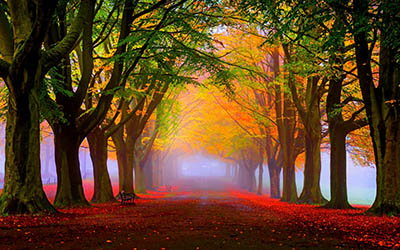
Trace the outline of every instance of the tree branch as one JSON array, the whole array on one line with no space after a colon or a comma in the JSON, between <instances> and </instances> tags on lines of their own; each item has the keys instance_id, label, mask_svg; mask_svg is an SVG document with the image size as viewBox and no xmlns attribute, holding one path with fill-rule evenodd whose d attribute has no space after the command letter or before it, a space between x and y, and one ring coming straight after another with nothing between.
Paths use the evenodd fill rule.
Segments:
<instances>
[{"instance_id":1,"label":"tree branch","mask_svg":"<svg viewBox=\"0 0 400 250\"><path fill-rule=\"evenodd\" d=\"M91 0L82 0L77 16L75 17L69 30L66 36L59 42L53 47L47 51L43 52L42 60L44 71L45 73L51 68L56 65L68 54L72 51L76 44L76 42L79 38L83 28L84 17L85 7L87 6L82 2L88 2Z\"/></svg>"},{"instance_id":2,"label":"tree branch","mask_svg":"<svg viewBox=\"0 0 400 250\"><path fill-rule=\"evenodd\" d=\"M2 54L4 58L4 60L8 62L9 63L11 63L14 50L13 38L12 33L11 26L4 12L0 10L0 54Z\"/></svg>"}]
</instances>

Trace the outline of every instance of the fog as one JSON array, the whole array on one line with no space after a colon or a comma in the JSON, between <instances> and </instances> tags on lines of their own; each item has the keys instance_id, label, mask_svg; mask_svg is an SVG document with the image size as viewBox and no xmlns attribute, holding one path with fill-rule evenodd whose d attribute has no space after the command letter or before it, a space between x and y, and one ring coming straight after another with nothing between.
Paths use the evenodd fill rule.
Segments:
<instances>
[{"instance_id":1,"label":"fog","mask_svg":"<svg viewBox=\"0 0 400 250\"><path fill-rule=\"evenodd\" d=\"M233 183L233 172L227 173L227 163L209 155L203 155L199 153L194 155L182 155L169 162L163 163L164 175L162 185L180 185L182 190L189 190L201 189L208 190L213 189L218 190L234 188ZM357 166L348 157L347 162L348 197L351 204L360 204L371 205L374 201L376 190L376 172L374 168ZM56 183L56 170L54 160L54 152L52 139L49 137L45 137L41 146L42 178L44 184L52 184ZM322 152L321 190L326 199L330 199L329 172L329 154ZM87 148L81 147L80 152L80 156L81 172L83 179L93 179L93 169L89 153ZM118 185L118 173L117 162L114 160L108 160L108 170L114 185ZM269 180L268 171L265 165L263 180L263 194L269 195ZM2 148L0 158L0 189L3 185L4 175L4 148ZM299 171L296 174L296 182L299 195L303 185L303 172ZM172 174L172 170L177 172ZM259 172L256 171L256 177ZM4 141L4 134L2 134L3 139Z\"/></svg>"},{"instance_id":2,"label":"fog","mask_svg":"<svg viewBox=\"0 0 400 250\"><path fill-rule=\"evenodd\" d=\"M180 164L181 174L184 177L192 177L196 176L201 177L208 177L212 176L219 177L226 176L226 170L227 164L216 159L211 157L204 156L199 154L193 156L183 157Z\"/></svg>"}]
</instances>

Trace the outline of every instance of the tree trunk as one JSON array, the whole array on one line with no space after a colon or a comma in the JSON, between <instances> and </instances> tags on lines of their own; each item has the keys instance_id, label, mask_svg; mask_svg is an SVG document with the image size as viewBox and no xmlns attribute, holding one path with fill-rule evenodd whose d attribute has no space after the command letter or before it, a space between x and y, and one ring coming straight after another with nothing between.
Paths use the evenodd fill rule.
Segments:
<instances>
[{"instance_id":1,"label":"tree trunk","mask_svg":"<svg viewBox=\"0 0 400 250\"><path fill-rule=\"evenodd\" d=\"M270 180L270 192L271 198L275 198L279 199L281 197L280 190L280 176L281 168L275 165L276 166L270 166L268 167Z\"/></svg>"},{"instance_id":2,"label":"tree trunk","mask_svg":"<svg viewBox=\"0 0 400 250\"><path fill-rule=\"evenodd\" d=\"M145 194L146 192L145 178L144 173L144 168L141 166L137 165L134 169L135 169L135 187L136 193Z\"/></svg>"},{"instance_id":3,"label":"tree trunk","mask_svg":"<svg viewBox=\"0 0 400 250\"><path fill-rule=\"evenodd\" d=\"M94 177L94 192L92 197L91 202L98 203L110 202L115 201L113 194L112 186L109 175L107 167L108 152L107 149L107 139L103 131L97 126L87 137L89 145L91 160L92 160Z\"/></svg>"},{"instance_id":4,"label":"tree trunk","mask_svg":"<svg viewBox=\"0 0 400 250\"><path fill-rule=\"evenodd\" d=\"M282 86L276 86L276 101L275 108L278 119L277 121L278 125L278 131L282 155L283 185L282 196L281 201L292 203L297 202L297 191L295 177L295 158L296 145L295 141L296 123L296 107L292 101L290 95L285 91L283 91L283 106L282 103ZM289 86L293 86L295 79L293 71L289 70L287 81ZM289 47L284 44L285 58L285 64L289 62Z\"/></svg>"},{"instance_id":5,"label":"tree trunk","mask_svg":"<svg viewBox=\"0 0 400 250\"><path fill-rule=\"evenodd\" d=\"M1 28L0 41L1 65L0 76L4 81L8 89L8 107L6 131L4 188L0 197L0 214L14 214L29 213L52 212L56 211L47 198L43 190L41 178L40 147L40 116L39 112L41 81L45 73L41 64L42 44L56 6L56 1L24 1L7 1L8 8L7 13L9 18L5 15L6 11L4 0L0 16Z\"/></svg>"},{"instance_id":6,"label":"tree trunk","mask_svg":"<svg viewBox=\"0 0 400 250\"><path fill-rule=\"evenodd\" d=\"M119 187L119 192L124 191L128 193L132 193L134 192L133 185L133 168L129 166L128 161L128 150L126 144L123 139L123 131L124 130L120 129L112 135L112 139L116 147L117 161L118 165Z\"/></svg>"},{"instance_id":7,"label":"tree trunk","mask_svg":"<svg viewBox=\"0 0 400 250\"><path fill-rule=\"evenodd\" d=\"M346 209L351 208L350 204L348 203L347 190L346 160L345 135L343 128L337 127L333 127L330 131L331 152L330 157L330 161L331 171L330 175L331 185L331 200L323 207L329 208L342 209Z\"/></svg>"},{"instance_id":8,"label":"tree trunk","mask_svg":"<svg viewBox=\"0 0 400 250\"><path fill-rule=\"evenodd\" d=\"M399 85L400 73L400 66L398 62L398 49L394 45L397 40L394 40L393 30L399 30L399 24L395 17L398 15L397 10L390 7L382 8L381 16L382 20L380 28L380 40L379 84L376 88L374 84L371 63L369 43L369 30L365 28L365 17L369 10L368 1L354 0L354 7L355 11L353 15L356 24L355 27L354 39L356 46L356 60L360 86L366 109L374 151L377 174L377 189L375 201L369 211L374 214L383 215L396 215L400 214L400 145L398 141L400 138L400 121L399 117L400 109L399 101L400 91ZM390 4L390 1L382 1L382 5Z\"/></svg>"},{"instance_id":9,"label":"tree trunk","mask_svg":"<svg viewBox=\"0 0 400 250\"><path fill-rule=\"evenodd\" d=\"M154 162L152 163L153 167L153 188L157 189L160 185L160 164L159 166L160 160L160 156L158 152L156 155L155 153Z\"/></svg>"},{"instance_id":10,"label":"tree trunk","mask_svg":"<svg viewBox=\"0 0 400 250\"><path fill-rule=\"evenodd\" d=\"M18 214L27 213L54 212L56 211L48 200L43 190L40 169L40 151L39 116L39 95L36 87L17 97L10 95L8 105L6 132L6 153L4 187L0 200L0 214ZM28 75L28 80L33 80Z\"/></svg>"},{"instance_id":11,"label":"tree trunk","mask_svg":"<svg viewBox=\"0 0 400 250\"><path fill-rule=\"evenodd\" d=\"M154 177L154 167L152 163L153 162L152 157L153 159L152 154L147 161L144 168L144 172L146 188L148 190L153 190L154 188L153 175Z\"/></svg>"},{"instance_id":12,"label":"tree trunk","mask_svg":"<svg viewBox=\"0 0 400 250\"><path fill-rule=\"evenodd\" d=\"M257 169L259 169L258 182L258 186L257 193L258 195L262 195L263 181L263 164L261 164L263 163L259 164L259 168Z\"/></svg>"},{"instance_id":13,"label":"tree trunk","mask_svg":"<svg viewBox=\"0 0 400 250\"><path fill-rule=\"evenodd\" d=\"M280 135L282 154L283 176L283 188L281 201L292 203L296 203L298 198L297 195L297 191L295 175L295 167L296 153L295 155L296 147L294 138L295 134L295 117L294 108L291 102L289 101L288 96L285 96L284 106L284 113L285 119L283 127L281 131Z\"/></svg>"},{"instance_id":14,"label":"tree trunk","mask_svg":"<svg viewBox=\"0 0 400 250\"><path fill-rule=\"evenodd\" d=\"M238 181L239 187L244 189L248 188L248 174L244 167L243 166L239 166L238 171Z\"/></svg>"},{"instance_id":15,"label":"tree trunk","mask_svg":"<svg viewBox=\"0 0 400 250\"><path fill-rule=\"evenodd\" d=\"M320 133L316 134L314 131L310 133L306 132L305 139L305 153L306 155L304 171L304 185L303 190L300 196L298 201L299 203L314 204L321 204L326 203L326 199L322 195L320 188L321 159L320 154L320 149L321 137Z\"/></svg>"},{"instance_id":16,"label":"tree trunk","mask_svg":"<svg viewBox=\"0 0 400 250\"><path fill-rule=\"evenodd\" d=\"M330 151L330 187L331 199L324 207L326 208L345 209L352 208L348 202L347 191L346 155L346 136L350 131L346 131L346 123L343 119L341 97L344 75L332 77L330 80L326 105L331 153ZM334 26L338 29L343 29L343 20L344 16L342 10L337 10L339 18L335 20ZM330 61L340 66L341 70L344 68L344 64L340 57L331 54ZM344 48L344 44L341 44L337 49L338 53L343 53ZM351 120L347 120L347 123L351 123Z\"/></svg>"},{"instance_id":17,"label":"tree trunk","mask_svg":"<svg viewBox=\"0 0 400 250\"><path fill-rule=\"evenodd\" d=\"M75 125L70 124L59 124L53 127L54 134L55 156L57 175L57 190L54 205L58 207L77 206L88 206L89 204L84 195L83 187L80 169L79 156L79 149L81 142L74 126Z\"/></svg>"},{"instance_id":18,"label":"tree trunk","mask_svg":"<svg viewBox=\"0 0 400 250\"><path fill-rule=\"evenodd\" d=\"M248 177L248 191L251 192L256 192L256 181L255 172L255 168L251 169L247 169Z\"/></svg>"},{"instance_id":19,"label":"tree trunk","mask_svg":"<svg viewBox=\"0 0 400 250\"><path fill-rule=\"evenodd\" d=\"M283 168L283 189L281 201L282 201L290 203L296 203L298 198L297 196L297 192L295 178L295 167L294 162L289 161L286 166L288 167Z\"/></svg>"},{"instance_id":20,"label":"tree trunk","mask_svg":"<svg viewBox=\"0 0 400 250\"><path fill-rule=\"evenodd\" d=\"M231 165L230 164L226 164L226 168L225 175L226 177L230 177L231 175Z\"/></svg>"}]
</instances>

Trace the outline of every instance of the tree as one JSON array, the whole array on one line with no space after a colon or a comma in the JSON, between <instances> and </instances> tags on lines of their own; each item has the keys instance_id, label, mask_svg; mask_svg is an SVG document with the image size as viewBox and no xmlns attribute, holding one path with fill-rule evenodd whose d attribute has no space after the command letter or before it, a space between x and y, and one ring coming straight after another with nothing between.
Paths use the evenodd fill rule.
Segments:
<instances>
[{"instance_id":1,"label":"tree","mask_svg":"<svg viewBox=\"0 0 400 250\"><path fill-rule=\"evenodd\" d=\"M0 61L0 75L4 80L9 92L6 137L6 162L5 166L6 172L4 190L0 199L0 213L35 213L45 211L55 211L47 199L44 193L40 176L40 150L39 123L40 117L39 113L40 91L43 78L50 68L58 63L72 48L80 34L82 17L87 1L83 1L78 13L72 24L70 31L60 42L51 48L42 49L50 23L58 1L8 1L9 18L6 13L6 6L1 2L0 19L1 34L0 45L0 52L3 57Z\"/></svg>"},{"instance_id":2,"label":"tree","mask_svg":"<svg viewBox=\"0 0 400 250\"><path fill-rule=\"evenodd\" d=\"M324 206L328 208L342 209L351 208L348 202L347 193L346 155L346 136L351 132L367 125L366 119L358 117L365 108L361 105L356 105L361 107L355 110L347 120L344 119L345 106L352 102L359 103L359 100L351 94L342 101L344 86L354 81L346 72L351 72L351 69L344 69L344 64L354 56L352 54L346 55L345 51L347 51L354 45L351 43L345 47L345 34L344 30L345 20L344 11L340 9L334 9L335 13L335 20L331 30L329 30L329 38L335 41L329 49L333 50L329 59L331 65L334 65L334 73L330 76L328 93L327 98L326 105L330 145L331 151L330 156L331 200ZM351 91L345 91L348 93Z\"/></svg>"},{"instance_id":3,"label":"tree","mask_svg":"<svg viewBox=\"0 0 400 250\"><path fill-rule=\"evenodd\" d=\"M352 3L353 8L350 12L353 18L354 30L351 31L354 38L358 76L363 99L365 105L374 151L377 174L377 192L375 200L369 211L380 215L384 214L395 215L400 213L400 197L397 195L400 190L400 179L399 160L400 144L397 142L399 137L400 126L398 114L399 110L399 98L400 88L398 84L400 66L399 59L400 54L399 43L400 25L398 21L398 14L400 5L398 1L382 1L377 4L369 1L361 1L357 0ZM374 82L372 53L374 49L378 32L380 45L379 54L379 78L378 82Z\"/></svg>"}]
</instances>

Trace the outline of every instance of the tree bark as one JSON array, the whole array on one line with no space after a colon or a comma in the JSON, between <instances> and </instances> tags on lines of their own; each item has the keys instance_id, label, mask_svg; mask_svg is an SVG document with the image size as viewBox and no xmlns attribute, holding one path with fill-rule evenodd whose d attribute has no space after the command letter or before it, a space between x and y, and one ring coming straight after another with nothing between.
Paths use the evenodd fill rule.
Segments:
<instances>
[{"instance_id":1,"label":"tree bark","mask_svg":"<svg viewBox=\"0 0 400 250\"><path fill-rule=\"evenodd\" d=\"M322 204L327 202L325 198L323 198L320 188L321 159L320 154L320 150L321 136L319 132L318 134L314 131L306 133L305 138L305 148L306 156L304 170L304 185L303 190L298 200L299 203L314 204Z\"/></svg>"},{"instance_id":2,"label":"tree bark","mask_svg":"<svg viewBox=\"0 0 400 250\"><path fill-rule=\"evenodd\" d=\"M248 176L249 176L247 172L245 167L240 165L239 164L238 175L238 181L239 187L243 189L247 189L249 185L249 180Z\"/></svg>"},{"instance_id":3,"label":"tree bark","mask_svg":"<svg viewBox=\"0 0 400 250\"><path fill-rule=\"evenodd\" d=\"M119 130L112 135L112 139L116 147L117 159L118 165L119 187L119 192L124 191L128 193L132 193L134 192L133 183L133 166L129 165L128 160L128 150L125 142L123 138L123 130L121 127Z\"/></svg>"},{"instance_id":4,"label":"tree bark","mask_svg":"<svg viewBox=\"0 0 400 250\"><path fill-rule=\"evenodd\" d=\"M351 208L350 204L348 203L347 188L346 158L345 134L343 128L337 127L330 127L330 138L331 148L330 161L331 171L330 175L331 185L331 200L323 207L329 208L342 209L346 209Z\"/></svg>"},{"instance_id":5,"label":"tree bark","mask_svg":"<svg viewBox=\"0 0 400 250\"><path fill-rule=\"evenodd\" d=\"M355 11L353 15L356 24L355 27L354 38L356 46L356 60L360 86L366 109L374 151L377 174L377 189L375 201L369 211L374 214L383 215L396 215L400 214L400 167L400 145L398 141L400 138L400 120L398 115L400 112L399 98L400 94L400 88L398 85L400 77L400 66L397 59L398 55L398 50L392 45L394 44L392 31L399 29L399 24L395 18L398 14L396 9L397 5L382 9L382 25L380 26L380 40L379 84L376 88L374 84L371 65L371 51L368 44L369 30L365 28L365 16L368 11L368 1L354 0L354 7ZM383 1L381 5L390 5L390 1Z\"/></svg>"},{"instance_id":6,"label":"tree bark","mask_svg":"<svg viewBox=\"0 0 400 250\"><path fill-rule=\"evenodd\" d=\"M8 105L6 132L6 153L4 187L0 200L0 214L14 214L48 212L55 212L55 210L48 200L43 190L42 185L40 169L40 148L39 125L39 95L37 89L31 89L17 97L11 96Z\"/></svg>"},{"instance_id":7,"label":"tree bark","mask_svg":"<svg viewBox=\"0 0 400 250\"><path fill-rule=\"evenodd\" d=\"M316 204L322 204L328 202L322 195L320 188L321 160L320 146L322 137L321 133L320 110L319 106L320 98L313 96L320 93L314 93L314 88L316 88L320 77L312 77L307 80L306 102L307 110L304 114L304 109L303 112L302 119L304 127L305 139L305 154L304 177L304 183L303 190L298 200L299 203Z\"/></svg>"},{"instance_id":8,"label":"tree bark","mask_svg":"<svg viewBox=\"0 0 400 250\"><path fill-rule=\"evenodd\" d=\"M280 187L280 173L282 168L278 166L269 166L268 168L269 172L270 182L270 188L271 188L270 192L271 198L277 198L277 199L281 198Z\"/></svg>"},{"instance_id":9,"label":"tree bark","mask_svg":"<svg viewBox=\"0 0 400 250\"><path fill-rule=\"evenodd\" d=\"M43 190L40 169L40 132L39 125L40 121L39 108L40 99L39 97L41 81L44 75L41 59L41 49L45 35L48 29L50 20L55 9L57 1L43 1L30 2L26 1L7 1L8 11L11 20L9 24L5 9L0 9L0 52L3 56L0 60L0 75L3 79L9 92L8 101L7 126L6 124L5 169L4 188L0 198L0 214L10 214L52 212L56 211L49 202Z\"/></svg>"},{"instance_id":10,"label":"tree bark","mask_svg":"<svg viewBox=\"0 0 400 250\"><path fill-rule=\"evenodd\" d=\"M81 142L80 138L73 124L70 123L66 124L59 124L53 127L55 151L55 156L57 175L57 190L54 205L58 207L79 206L88 206L89 204L84 195L79 160L79 149Z\"/></svg>"},{"instance_id":11,"label":"tree bark","mask_svg":"<svg viewBox=\"0 0 400 250\"><path fill-rule=\"evenodd\" d=\"M251 169L247 169L248 179L248 191L251 192L256 192L256 181L255 172L255 168Z\"/></svg>"},{"instance_id":12,"label":"tree bark","mask_svg":"<svg viewBox=\"0 0 400 250\"><path fill-rule=\"evenodd\" d=\"M287 202L290 203L296 203L298 198L297 196L297 192L295 178L295 167L294 162L293 162L289 160L288 163L283 163L287 165L283 169L283 189L281 201Z\"/></svg>"},{"instance_id":13,"label":"tree bark","mask_svg":"<svg viewBox=\"0 0 400 250\"><path fill-rule=\"evenodd\" d=\"M91 202L98 203L110 202L115 201L113 194L112 186L109 175L107 167L108 152L107 147L107 139L103 131L97 126L87 137L89 145L91 160L92 160L94 177L94 193Z\"/></svg>"},{"instance_id":14,"label":"tree bark","mask_svg":"<svg viewBox=\"0 0 400 250\"><path fill-rule=\"evenodd\" d=\"M296 181L295 176L295 163L297 155L301 151L297 148L296 141L304 141L304 140L299 133L295 139L296 123L296 119L295 108L287 95L285 93L284 98L284 120L282 129L280 131L280 136L282 153L283 175L283 188L281 201L292 203L296 203L298 198L297 193Z\"/></svg>"},{"instance_id":15,"label":"tree bark","mask_svg":"<svg viewBox=\"0 0 400 250\"><path fill-rule=\"evenodd\" d=\"M135 169L135 189L136 193L143 194L147 193L146 190L145 178L144 173L144 168L141 166L137 165L134 169Z\"/></svg>"},{"instance_id":16,"label":"tree bark","mask_svg":"<svg viewBox=\"0 0 400 250\"><path fill-rule=\"evenodd\" d=\"M264 164L260 163L258 169L259 169L258 182L258 186L257 193L258 195L262 195L263 181L263 165Z\"/></svg>"},{"instance_id":17,"label":"tree bark","mask_svg":"<svg viewBox=\"0 0 400 250\"><path fill-rule=\"evenodd\" d=\"M298 202L297 191L295 177L295 165L296 153L295 155L296 148L295 144L296 120L296 108L294 104L291 100L289 94L286 92L283 93L283 101L282 98L282 86L275 86L276 98L276 102L275 106L277 117L279 139L282 155L283 181L283 187L281 201L292 203ZM295 79L294 74L290 68L287 77L288 85L293 87ZM285 63L290 63L290 54L288 45L283 45L285 53Z\"/></svg>"},{"instance_id":18,"label":"tree bark","mask_svg":"<svg viewBox=\"0 0 400 250\"><path fill-rule=\"evenodd\" d=\"M330 186L331 200L323 207L327 208L346 209L352 208L348 201L347 191L346 154L346 136L350 131L346 131L346 124L351 123L351 119L346 123L343 118L342 111L342 106L347 104L341 104L342 88L345 75L343 74L334 76L330 79L327 99L326 106L328 122L328 127L331 151L330 154ZM344 26L343 20L344 16L342 10L335 10L339 18L336 19L334 25L334 29L343 30ZM330 56L330 61L339 66L343 72L344 65L343 59L335 54ZM337 53L343 54L344 48L344 42L335 48Z\"/></svg>"},{"instance_id":19,"label":"tree bark","mask_svg":"<svg viewBox=\"0 0 400 250\"><path fill-rule=\"evenodd\" d=\"M153 157L153 153L150 153L150 155L148 159L146 160L144 168L144 172L146 189L149 190L153 190L154 188L154 182L153 182L155 171L154 172Z\"/></svg>"}]
</instances>

